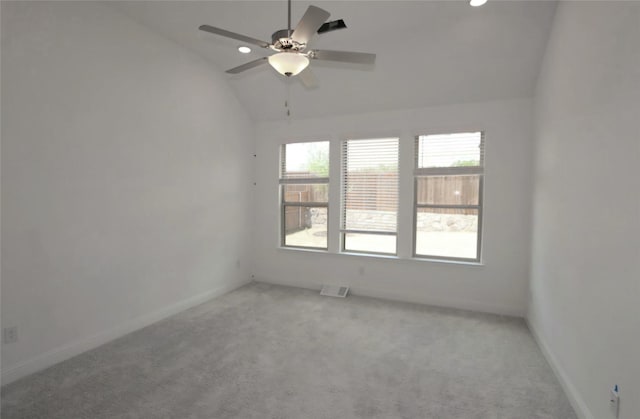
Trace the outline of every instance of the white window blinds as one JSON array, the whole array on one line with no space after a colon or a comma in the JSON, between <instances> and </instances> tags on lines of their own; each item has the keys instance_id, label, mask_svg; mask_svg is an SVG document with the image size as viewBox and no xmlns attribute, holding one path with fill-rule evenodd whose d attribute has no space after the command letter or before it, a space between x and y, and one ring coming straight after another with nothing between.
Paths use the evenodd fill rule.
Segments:
<instances>
[{"instance_id":1,"label":"white window blinds","mask_svg":"<svg viewBox=\"0 0 640 419\"><path fill-rule=\"evenodd\" d=\"M395 237L391 240L378 237L379 244L375 243L376 237L362 235L395 235L397 230L398 194L398 138L382 138L378 139L369 139L347 140L343 142L342 155L342 219L343 249L348 250L395 254Z\"/></svg>"},{"instance_id":2,"label":"white window blinds","mask_svg":"<svg viewBox=\"0 0 640 419\"><path fill-rule=\"evenodd\" d=\"M484 167L484 145L482 132L470 132L466 133L462 133L431 135L421 135L416 137L416 174L445 174L449 172L462 173L480 173L478 169Z\"/></svg>"}]
</instances>

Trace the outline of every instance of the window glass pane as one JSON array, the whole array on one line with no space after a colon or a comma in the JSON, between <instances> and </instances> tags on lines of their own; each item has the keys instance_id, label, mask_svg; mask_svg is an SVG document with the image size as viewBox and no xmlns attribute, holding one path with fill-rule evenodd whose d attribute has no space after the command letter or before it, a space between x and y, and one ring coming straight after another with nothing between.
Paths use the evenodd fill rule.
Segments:
<instances>
[{"instance_id":1,"label":"window glass pane","mask_svg":"<svg viewBox=\"0 0 640 419\"><path fill-rule=\"evenodd\" d=\"M286 144L282 146L281 166L281 178L285 179L300 178L306 178L329 177L329 141L323 141L321 142L314 142Z\"/></svg>"},{"instance_id":2,"label":"window glass pane","mask_svg":"<svg viewBox=\"0 0 640 419\"><path fill-rule=\"evenodd\" d=\"M380 139L349 140L344 143L343 152L343 230L360 230L396 232L398 200L398 138L384 138Z\"/></svg>"},{"instance_id":3,"label":"window glass pane","mask_svg":"<svg viewBox=\"0 0 640 419\"><path fill-rule=\"evenodd\" d=\"M482 165L482 132L473 132L471 133L463 133L432 135L424 135L418 136L417 147L417 167L422 168L480 166Z\"/></svg>"},{"instance_id":4,"label":"window glass pane","mask_svg":"<svg viewBox=\"0 0 640 419\"><path fill-rule=\"evenodd\" d=\"M345 241L344 245L345 251L367 252L391 254L396 255L396 245L397 237L393 235L359 234L361 233L345 233Z\"/></svg>"},{"instance_id":5,"label":"window glass pane","mask_svg":"<svg viewBox=\"0 0 640 419\"><path fill-rule=\"evenodd\" d=\"M291 206L284 205L285 241L284 246L309 247L327 249L327 208L323 207Z\"/></svg>"},{"instance_id":6,"label":"window glass pane","mask_svg":"<svg viewBox=\"0 0 640 419\"><path fill-rule=\"evenodd\" d=\"M386 210L382 204L376 207L370 208L347 208L345 212L344 230L358 230L382 232L396 232L397 228L397 212Z\"/></svg>"},{"instance_id":7,"label":"window glass pane","mask_svg":"<svg viewBox=\"0 0 640 419\"><path fill-rule=\"evenodd\" d=\"M419 208L417 212L416 227L416 255L423 256L430 256L477 259L478 211L474 209L447 209Z\"/></svg>"},{"instance_id":8,"label":"window glass pane","mask_svg":"<svg viewBox=\"0 0 640 419\"><path fill-rule=\"evenodd\" d=\"M328 184L287 184L283 185L283 198L284 202L328 202Z\"/></svg>"},{"instance_id":9,"label":"window glass pane","mask_svg":"<svg viewBox=\"0 0 640 419\"><path fill-rule=\"evenodd\" d=\"M416 186L417 202L419 204L452 205L479 205L479 186L480 176L476 175L462 176L438 176L418 177Z\"/></svg>"}]
</instances>

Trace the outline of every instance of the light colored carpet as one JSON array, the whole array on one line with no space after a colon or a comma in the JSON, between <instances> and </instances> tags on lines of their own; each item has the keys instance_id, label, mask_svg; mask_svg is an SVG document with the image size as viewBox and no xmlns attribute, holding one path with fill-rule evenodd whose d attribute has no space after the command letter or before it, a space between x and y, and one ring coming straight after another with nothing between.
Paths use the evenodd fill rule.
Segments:
<instances>
[{"instance_id":1,"label":"light colored carpet","mask_svg":"<svg viewBox=\"0 0 640 419\"><path fill-rule=\"evenodd\" d=\"M338 418L529 419L541 418L576 419L574 412L523 321L519 319L355 297L343 300L324 297L313 291L254 283L2 388L2 418L146 418L334 419Z\"/></svg>"}]
</instances>

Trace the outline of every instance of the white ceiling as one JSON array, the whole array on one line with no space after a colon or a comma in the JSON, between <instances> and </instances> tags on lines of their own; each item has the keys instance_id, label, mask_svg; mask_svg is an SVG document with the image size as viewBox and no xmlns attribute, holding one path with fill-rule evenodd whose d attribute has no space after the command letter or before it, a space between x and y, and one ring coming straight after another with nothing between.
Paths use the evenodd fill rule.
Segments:
<instances>
[{"instance_id":1,"label":"white ceiling","mask_svg":"<svg viewBox=\"0 0 640 419\"><path fill-rule=\"evenodd\" d=\"M320 35L312 42L312 48L373 52L378 55L374 68L314 61L311 65L320 85L315 89L306 89L296 79L288 80L266 65L233 76L225 74L240 101L255 120L284 119L284 101L289 93L293 114L296 118L527 97L533 93L556 6L554 1L491 1L478 9L464 1L321 1L293 1L292 26L296 24L310 3L331 12L330 20L343 18L349 28ZM141 23L208 59L222 71L270 53L256 46L250 54L240 54L237 49L241 42L202 32L197 29L202 24L212 25L270 42L272 32L286 27L286 0L278 1L162 1L114 2L109 4Z\"/></svg>"}]
</instances>

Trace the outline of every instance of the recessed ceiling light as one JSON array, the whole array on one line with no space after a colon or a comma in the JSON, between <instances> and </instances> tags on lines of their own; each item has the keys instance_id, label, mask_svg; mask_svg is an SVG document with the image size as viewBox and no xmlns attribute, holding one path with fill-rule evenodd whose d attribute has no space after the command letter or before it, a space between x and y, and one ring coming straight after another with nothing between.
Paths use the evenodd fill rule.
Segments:
<instances>
[{"instance_id":1,"label":"recessed ceiling light","mask_svg":"<svg viewBox=\"0 0 640 419\"><path fill-rule=\"evenodd\" d=\"M239 52L246 54L251 52L251 49L249 47L245 46L239 46L238 49Z\"/></svg>"},{"instance_id":2,"label":"recessed ceiling light","mask_svg":"<svg viewBox=\"0 0 640 419\"><path fill-rule=\"evenodd\" d=\"M470 0L470 5L474 7L476 7L484 5L487 1L488 0Z\"/></svg>"}]
</instances>

